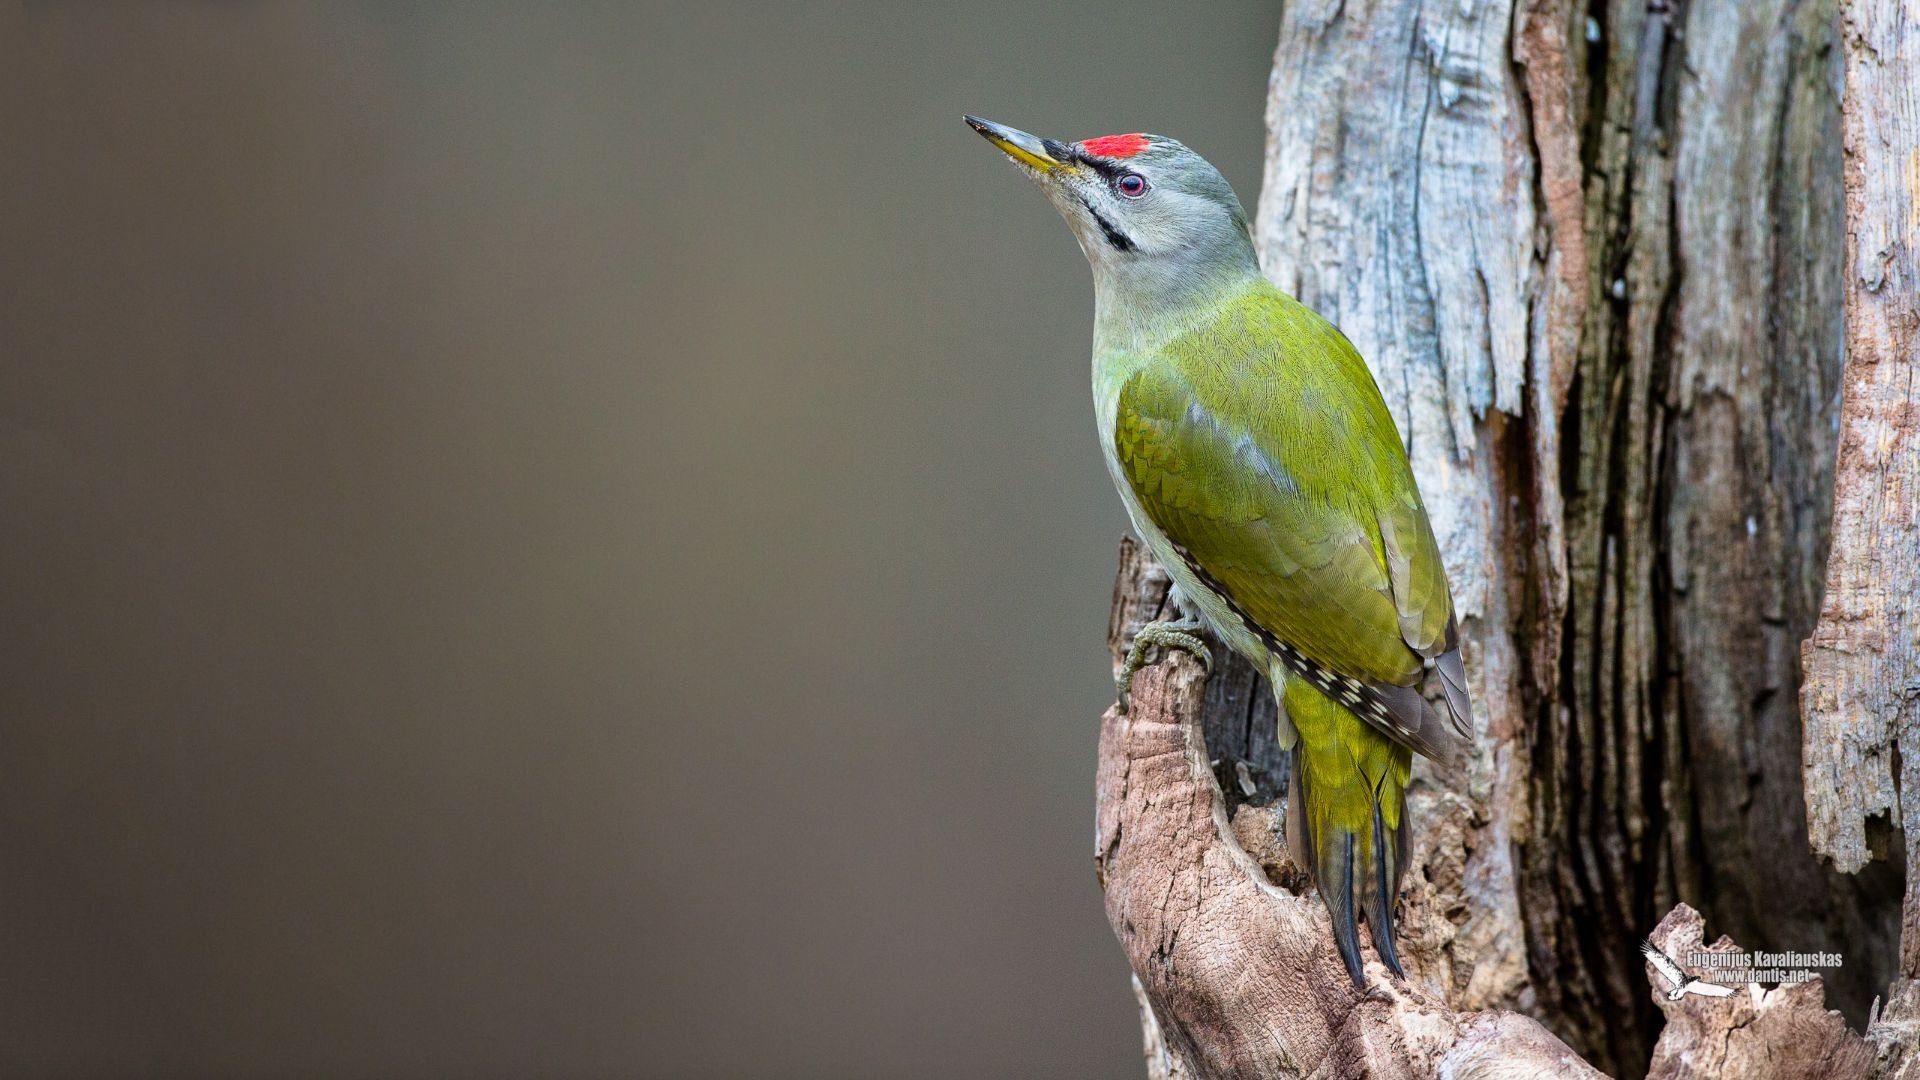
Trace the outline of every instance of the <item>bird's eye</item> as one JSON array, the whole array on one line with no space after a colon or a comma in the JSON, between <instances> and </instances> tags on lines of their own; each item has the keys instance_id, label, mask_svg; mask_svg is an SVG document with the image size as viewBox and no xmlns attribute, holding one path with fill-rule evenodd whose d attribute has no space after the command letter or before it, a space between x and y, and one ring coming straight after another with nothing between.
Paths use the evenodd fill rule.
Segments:
<instances>
[{"instance_id":1,"label":"bird's eye","mask_svg":"<svg viewBox=\"0 0 1920 1080\"><path fill-rule=\"evenodd\" d=\"M1121 194L1129 198L1138 198L1144 195L1148 188L1147 179L1136 173L1127 173L1119 178L1116 185Z\"/></svg>"}]
</instances>

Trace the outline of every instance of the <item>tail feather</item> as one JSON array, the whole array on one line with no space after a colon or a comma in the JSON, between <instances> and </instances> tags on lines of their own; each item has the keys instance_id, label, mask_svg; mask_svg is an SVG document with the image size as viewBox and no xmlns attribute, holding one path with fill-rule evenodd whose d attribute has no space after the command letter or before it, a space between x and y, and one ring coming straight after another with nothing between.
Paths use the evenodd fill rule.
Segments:
<instances>
[{"instance_id":1,"label":"tail feather","mask_svg":"<svg viewBox=\"0 0 1920 1080\"><path fill-rule=\"evenodd\" d=\"M1355 834L1348 832L1337 838L1331 846L1333 857L1323 871L1316 869L1316 882L1333 919L1337 947L1344 965L1357 986L1364 987L1365 981L1359 949L1353 890L1355 883Z\"/></svg>"},{"instance_id":2,"label":"tail feather","mask_svg":"<svg viewBox=\"0 0 1920 1080\"><path fill-rule=\"evenodd\" d=\"M1407 844L1405 790L1410 773L1411 753L1302 680L1288 679L1283 702L1299 738L1293 752L1286 835L1295 862L1310 872L1331 916L1336 947L1354 985L1363 988L1367 985L1360 953L1357 916L1364 912L1376 952L1392 973L1405 976L1394 943L1393 909Z\"/></svg>"},{"instance_id":3,"label":"tail feather","mask_svg":"<svg viewBox=\"0 0 1920 1080\"><path fill-rule=\"evenodd\" d=\"M1390 834L1385 826L1377 797L1372 820L1374 857L1372 893L1368 899L1366 914L1373 943L1384 964L1398 977L1405 978L1405 973L1398 958L1394 940L1393 906L1397 895L1398 873L1398 836L1404 836L1404 828L1396 834Z\"/></svg>"},{"instance_id":4,"label":"tail feather","mask_svg":"<svg viewBox=\"0 0 1920 1080\"><path fill-rule=\"evenodd\" d=\"M1294 746L1289 755L1290 768L1285 813L1285 836L1291 860L1302 872L1314 873L1318 865L1311 833L1308 828L1305 810L1307 800L1304 794L1305 779L1303 767L1304 755L1302 747Z\"/></svg>"}]
</instances>

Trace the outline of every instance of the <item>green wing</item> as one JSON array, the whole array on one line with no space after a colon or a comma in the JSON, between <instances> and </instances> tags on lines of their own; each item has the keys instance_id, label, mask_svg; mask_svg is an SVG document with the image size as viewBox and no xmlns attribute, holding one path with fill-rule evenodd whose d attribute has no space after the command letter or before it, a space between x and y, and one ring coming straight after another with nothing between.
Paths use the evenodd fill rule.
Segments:
<instances>
[{"instance_id":1,"label":"green wing","mask_svg":"<svg viewBox=\"0 0 1920 1080\"><path fill-rule=\"evenodd\" d=\"M1261 288L1228 307L1216 321L1175 340L1122 386L1116 407L1115 449L1121 469L1146 515L1168 536L1191 567L1293 670L1396 740L1431 756L1446 757L1469 728L1452 607L1439 552L1395 427L1362 358L1331 324L1276 290ZM1438 727L1417 691L1429 658L1443 672L1453 735Z\"/></svg>"}]
</instances>

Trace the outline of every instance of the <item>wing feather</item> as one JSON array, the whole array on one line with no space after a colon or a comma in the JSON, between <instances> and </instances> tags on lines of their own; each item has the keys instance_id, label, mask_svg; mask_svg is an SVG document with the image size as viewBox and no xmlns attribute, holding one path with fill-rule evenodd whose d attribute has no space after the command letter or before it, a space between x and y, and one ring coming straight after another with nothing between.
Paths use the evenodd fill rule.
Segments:
<instances>
[{"instance_id":1,"label":"wing feather","mask_svg":"<svg viewBox=\"0 0 1920 1080\"><path fill-rule=\"evenodd\" d=\"M1686 984L1685 988L1688 993L1711 997L1727 997L1735 993L1735 986L1705 982L1699 979L1695 979Z\"/></svg>"},{"instance_id":2,"label":"wing feather","mask_svg":"<svg viewBox=\"0 0 1920 1080\"><path fill-rule=\"evenodd\" d=\"M1451 759L1470 735L1470 708L1445 570L1396 431L1363 362L1332 326L1276 291L1252 309L1224 316L1241 322L1168 345L1170 363L1147 364L1121 385L1116 406L1113 449L1121 472L1144 513L1172 540L1181 559L1296 673L1388 735L1431 758ZM1426 705L1418 689L1429 666L1438 669L1447 704L1445 720Z\"/></svg>"},{"instance_id":3,"label":"wing feather","mask_svg":"<svg viewBox=\"0 0 1920 1080\"><path fill-rule=\"evenodd\" d=\"M1649 940L1642 940L1641 951L1646 959L1672 987L1679 987L1688 981L1688 977L1677 965Z\"/></svg>"}]
</instances>

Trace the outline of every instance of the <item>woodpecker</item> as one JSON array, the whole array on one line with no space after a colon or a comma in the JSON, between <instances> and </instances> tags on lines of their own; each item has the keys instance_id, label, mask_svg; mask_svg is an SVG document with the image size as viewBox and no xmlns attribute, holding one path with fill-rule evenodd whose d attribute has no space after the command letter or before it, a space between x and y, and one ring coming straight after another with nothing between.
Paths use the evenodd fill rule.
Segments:
<instances>
[{"instance_id":1,"label":"woodpecker","mask_svg":"<svg viewBox=\"0 0 1920 1080\"><path fill-rule=\"evenodd\" d=\"M1092 380L1098 433L1110 474L1138 534L1169 572L1182 618L1143 627L1132 643L1116 689L1124 713L1131 679L1151 645L1183 648L1210 664L1202 628L1266 673L1277 693L1279 742L1291 755L1285 835L1295 863L1310 872L1331 916L1337 952L1356 987L1366 987L1356 919L1363 913L1379 960L1396 976L1405 977L1394 943L1393 909L1408 848L1407 794L1413 753L1453 763L1472 742L1471 707L1446 572L1398 430L1362 356L1335 326L1266 280L1259 268L1242 205L1218 170L1171 138L1137 132L1064 143L968 115L965 120L1032 179L1068 223L1092 268L1095 286ZM1439 708L1421 694L1429 679L1438 686Z\"/></svg>"}]
</instances>

